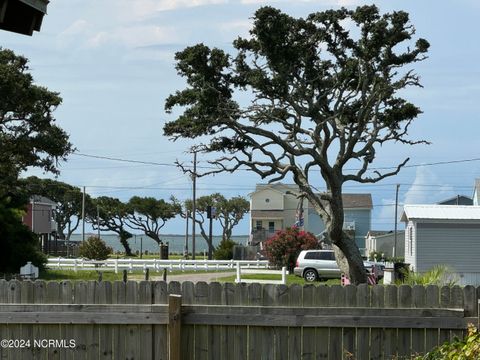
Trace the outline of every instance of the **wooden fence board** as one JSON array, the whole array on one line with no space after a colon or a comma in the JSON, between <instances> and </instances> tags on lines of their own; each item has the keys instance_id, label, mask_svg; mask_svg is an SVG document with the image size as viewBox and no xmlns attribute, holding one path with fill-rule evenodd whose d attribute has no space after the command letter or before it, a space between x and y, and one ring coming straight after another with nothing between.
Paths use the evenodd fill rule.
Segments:
<instances>
[{"instance_id":1,"label":"wooden fence board","mask_svg":"<svg viewBox=\"0 0 480 360\"><path fill-rule=\"evenodd\" d=\"M374 328L370 328L370 359L375 360L383 358L383 339L384 329ZM384 286L373 286L371 289L371 308L384 308Z\"/></svg>"},{"instance_id":2,"label":"wooden fence board","mask_svg":"<svg viewBox=\"0 0 480 360\"><path fill-rule=\"evenodd\" d=\"M343 339L342 328L330 328L329 335L329 359L333 360L342 359L343 347L342 341ZM340 285L334 285L330 288L329 305L334 306L344 307L346 304L346 297L344 287Z\"/></svg>"},{"instance_id":3,"label":"wooden fence board","mask_svg":"<svg viewBox=\"0 0 480 360\"><path fill-rule=\"evenodd\" d=\"M384 358L387 359L393 358L397 356L397 329L391 329L385 328L384 335L384 344L383 348ZM386 309L393 309L397 308L398 301L397 298L397 286L393 285L388 285L384 287L384 304Z\"/></svg>"},{"instance_id":4,"label":"wooden fence board","mask_svg":"<svg viewBox=\"0 0 480 360\"><path fill-rule=\"evenodd\" d=\"M246 359L248 354L248 326L234 326L234 330L233 335L234 335L233 344L234 342L233 353L229 358L235 360L239 360ZM241 284L236 284L234 288L233 305L239 305L248 303L248 291L249 293L248 285L244 283L239 283ZM232 339L227 342L232 344ZM232 334L233 333L229 333L229 339Z\"/></svg>"},{"instance_id":5,"label":"wooden fence board","mask_svg":"<svg viewBox=\"0 0 480 360\"><path fill-rule=\"evenodd\" d=\"M211 334L209 346L209 357L217 359L227 359L228 357L227 350L225 346L226 341L227 337L227 325L223 325L219 326L211 326ZM222 305L222 297L223 289L221 284L217 282L209 283L208 305Z\"/></svg>"},{"instance_id":6,"label":"wooden fence board","mask_svg":"<svg viewBox=\"0 0 480 360\"><path fill-rule=\"evenodd\" d=\"M315 337L315 328L304 327L302 335L302 359L307 360L311 360L315 359L316 340ZM313 284L303 285L302 290L303 306L308 307L314 306L314 301L315 287Z\"/></svg>"},{"instance_id":7,"label":"wooden fence board","mask_svg":"<svg viewBox=\"0 0 480 360\"><path fill-rule=\"evenodd\" d=\"M416 354L424 354L426 349L425 348L425 338L426 334L425 329L411 329L411 353ZM425 308L426 299L425 286L415 285L412 289L412 307L417 308Z\"/></svg>"},{"instance_id":8,"label":"wooden fence board","mask_svg":"<svg viewBox=\"0 0 480 360\"><path fill-rule=\"evenodd\" d=\"M166 325L153 325L152 336L154 341L153 348L153 358L161 360L168 360L168 331ZM167 283L162 281L158 281L153 283L153 304L167 304L168 300L168 292Z\"/></svg>"},{"instance_id":9,"label":"wooden fence board","mask_svg":"<svg viewBox=\"0 0 480 360\"><path fill-rule=\"evenodd\" d=\"M248 358L252 360L261 359L261 353L257 350L261 345L261 329L257 326L248 326L248 339L247 343L248 349ZM260 306L262 301L262 285L255 283L250 283L248 286L248 304L251 306Z\"/></svg>"},{"instance_id":10,"label":"wooden fence board","mask_svg":"<svg viewBox=\"0 0 480 360\"><path fill-rule=\"evenodd\" d=\"M451 299L450 306L453 308L458 308L463 309L464 307L464 295L463 290L460 286L456 285L451 288ZM458 329L452 329L450 335L450 339L457 338L462 339L464 336L466 332L464 330Z\"/></svg>"},{"instance_id":11,"label":"wooden fence board","mask_svg":"<svg viewBox=\"0 0 480 360\"><path fill-rule=\"evenodd\" d=\"M209 348L211 344L211 333L212 325L195 325L195 344L194 348L196 360L207 360L209 357ZM199 282L194 285L194 300L195 304L208 305L209 293L209 287L207 283L203 282Z\"/></svg>"},{"instance_id":12,"label":"wooden fence board","mask_svg":"<svg viewBox=\"0 0 480 360\"><path fill-rule=\"evenodd\" d=\"M315 358L319 360L322 359L328 359L329 333L329 329L317 327L315 337L316 335L316 353ZM327 307L328 305L329 296L328 292L329 288L325 285L321 285L316 287L314 297L314 305L318 308Z\"/></svg>"},{"instance_id":13,"label":"wooden fence board","mask_svg":"<svg viewBox=\"0 0 480 360\"><path fill-rule=\"evenodd\" d=\"M425 288L425 306L428 308L438 308L440 299L440 292L437 286L430 285ZM439 329L426 329L425 334L425 348L426 352L428 352L439 344Z\"/></svg>"},{"instance_id":14,"label":"wooden fence board","mask_svg":"<svg viewBox=\"0 0 480 360\"><path fill-rule=\"evenodd\" d=\"M112 325L113 348L114 356L122 359L126 358L126 343L125 345L126 328L125 326L117 325ZM122 281L115 281L112 285L112 304L121 305L126 303L126 284Z\"/></svg>"},{"instance_id":15,"label":"wooden fence board","mask_svg":"<svg viewBox=\"0 0 480 360\"><path fill-rule=\"evenodd\" d=\"M278 341L283 345L279 349L282 353L286 350L284 344L286 335L288 339L288 359L300 359L302 352L302 328L299 326L292 326L288 328L288 333L283 332L283 330L279 329ZM277 285L279 292L277 298L277 302L280 306L284 305L288 305L293 308L301 308L303 301L303 291L301 285L295 284L289 287L282 285Z\"/></svg>"},{"instance_id":16,"label":"wooden fence board","mask_svg":"<svg viewBox=\"0 0 480 360\"><path fill-rule=\"evenodd\" d=\"M368 359L370 350L370 331L369 326L359 326L356 330L357 340L356 338L357 350L356 354L359 359ZM369 307L371 299L370 291L370 287L365 284L357 286L357 307Z\"/></svg>"},{"instance_id":17,"label":"wooden fence board","mask_svg":"<svg viewBox=\"0 0 480 360\"><path fill-rule=\"evenodd\" d=\"M342 349L343 355L341 356L345 359L351 358L356 352L356 328L351 328L345 327L347 328L343 328L343 344ZM357 297L356 290L357 292L357 287L353 285L347 285L345 288L345 307L356 307L357 303Z\"/></svg>"}]
</instances>

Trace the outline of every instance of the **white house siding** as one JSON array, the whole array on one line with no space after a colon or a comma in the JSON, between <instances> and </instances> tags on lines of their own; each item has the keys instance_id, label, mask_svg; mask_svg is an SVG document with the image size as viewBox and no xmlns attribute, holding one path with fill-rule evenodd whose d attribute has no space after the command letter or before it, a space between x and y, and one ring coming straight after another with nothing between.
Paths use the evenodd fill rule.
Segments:
<instances>
[{"instance_id":1,"label":"white house siding","mask_svg":"<svg viewBox=\"0 0 480 360\"><path fill-rule=\"evenodd\" d=\"M418 249L418 255L416 266L416 271L421 272L427 271L437 265L446 265L455 273L459 276L460 284L464 284L480 285L480 262L478 258L480 255L480 223L453 223L449 224L441 223L417 223L417 235L419 240L416 245Z\"/></svg>"},{"instance_id":2,"label":"white house siding","mask_svg":"<svg viewBox=\"0 0 480 360\"><path fill-rule=\"evenodd\" d=\"M405 263L410 264L411 270L417 271L416 252L416 245L417 233L415 227L416 224L412 221L408 221L406 225L405 232L405 247L404 245L405 253Z\"/></svg>"},{"instance_id":3,"label":"white house siding","mask_svg":"<svg viewBox=\"0 0 480 360\"><path fill-rule=\"evenodd\" d=\"M255 195L251 200L251 209L260 210L283 210L284 208L283 198L283 194L275 190L268 189L258 191Z\"/></svg>"}]
</instances>

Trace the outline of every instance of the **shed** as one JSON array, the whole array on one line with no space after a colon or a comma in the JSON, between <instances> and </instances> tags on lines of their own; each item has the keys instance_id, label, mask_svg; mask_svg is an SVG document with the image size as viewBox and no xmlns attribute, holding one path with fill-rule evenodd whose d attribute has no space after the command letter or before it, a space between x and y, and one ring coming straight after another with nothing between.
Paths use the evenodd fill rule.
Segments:
<instances>
[{"instance_id":1,"label":"shed","mask_svg":"<svg viewBox=\"0 0 480 360\"><path fill-rule=\"evenodd\" d=\"M447 265L457 276L459 285L480 285L480 206L423 205L405 205L401 220L406 223L405 234L405 262L409 264L412 270L422 273L429 270L437 265Z\"/></svg>"}]
</instances>

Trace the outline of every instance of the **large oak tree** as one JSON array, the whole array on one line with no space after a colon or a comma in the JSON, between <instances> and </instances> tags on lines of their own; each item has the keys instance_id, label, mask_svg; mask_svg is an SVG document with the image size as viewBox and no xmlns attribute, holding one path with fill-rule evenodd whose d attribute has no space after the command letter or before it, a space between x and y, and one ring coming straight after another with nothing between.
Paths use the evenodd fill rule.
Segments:
<instances>
[{"instance_id":1,"label":"large oak tree","mask_svg":"<svg viewBox=\"0 0 480 360\"><path fill-rule=\"evenodd\" d=\"M0 246L2 255L0 259L0 272L18 272L19 266L25 264L29 260L38 266L42 266L46 259L39 250L37 237L22 223L21 216L28 200L24 189L18 180L20 173L30 167L40 168L47 172L58 173L58 161L65 159L68 154L72 152L73 148L68 139L68 135L55 122L54 111L61 102L59 94L35 83L29 69L28 61L25 57L16 55L13 51L0 48Z\"/></svg>"},{"instance_id":2,"label":"large oak tree","mask_svg":"<svg viewBox=\"0 0 480 360\"><path fill-rule=\"evenodd\" d=\"M404 11L380 14L378 8L372 5L350 10L344 8L313 13L304 18L294 18L271 7L262 7L255 13L249 37L234 40L235 53L231 55L222 50L201 44L189 47L176 54L178 74L186 79L187 88L168 96L165 106L168 113L180 106L184 112L164 126L164 132L173 139L184 138L198 138L201 143L194 150L219 155L211 162L213 169L201 175L247 169L272 182L290 176L324 221L341 269L350 275L352 283L366 283L366 274L359 250L353 239L343 232L344 214L342 200L342 186L347 182L373 183L397 174L409 159L384 172L368 171L380 145L390 142L413 144L421 142L409 139L408 130L412 122L421 112L419 108L402 97L402 91L411 86L420 86L419 78L410 68L413 63L425 59L429 44L425 39L412 40L415 31ZM312 183L312 175L320 173L324 183ZM359 163L359 170L348 170L353 163ZM327 190L320 193L314 189L323 185Z\"/></svg>"},{"instance_id":3,"label":"large oak tree","mask_svg":"<svg viewBox=\"0 0 480 360\"><path fill-rule=\"evenodd\" d=\"M163 244L160 235L161 230L167 221L173 218L181 212L181 207L176 201L168 202L162 199L156 199L152 197L144 197L134 196L129 201L127 205L129 209L127 225L132 229L141 231L160 245Z\"/></svg>"}]
</instances>

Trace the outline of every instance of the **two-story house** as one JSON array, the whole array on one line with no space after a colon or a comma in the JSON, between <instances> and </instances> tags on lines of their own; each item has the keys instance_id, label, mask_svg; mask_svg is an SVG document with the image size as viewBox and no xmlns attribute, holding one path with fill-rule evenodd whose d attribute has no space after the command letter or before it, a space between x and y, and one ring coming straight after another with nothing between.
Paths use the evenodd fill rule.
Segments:
<instances>
[{"instance_id":1,"label":"two-story house","mask_svg":"<svg viewBox=\"0 0 480 360\"><path fill-rule=\"evenodd\" d=\"M266 240L278 230L293 226L301 218L303 224L302 228L320 237L325 228L324 222L306 199L301 203L298 197L299 189L297 185L291 184L276 183L274 184L258 184L255 191L250 194L250 244L256 245ZM343 194L343 198L345 217L344 229L355 235L356 242L360 249L365 248L365 237L371 226L372 199L370 194ZM303 209L303 214L299 215L301 209Z\"/></svg>"},{"instance_id":2,"label":"two-story house","mask_svg":"<svg viewBox=\"0 0 480 360\"><path fill-rule=\"evenodd\" d=\"M57 230L57 225L54 219L54 212L56 207L56 203L45 197L36 195L31 197L26 209L26 213L22 219L23 223L30 228L31 231L38 235L41 246L44 251L47 251L51 240L52 240L53 235Z\"/></svg>"}]
</instances>

